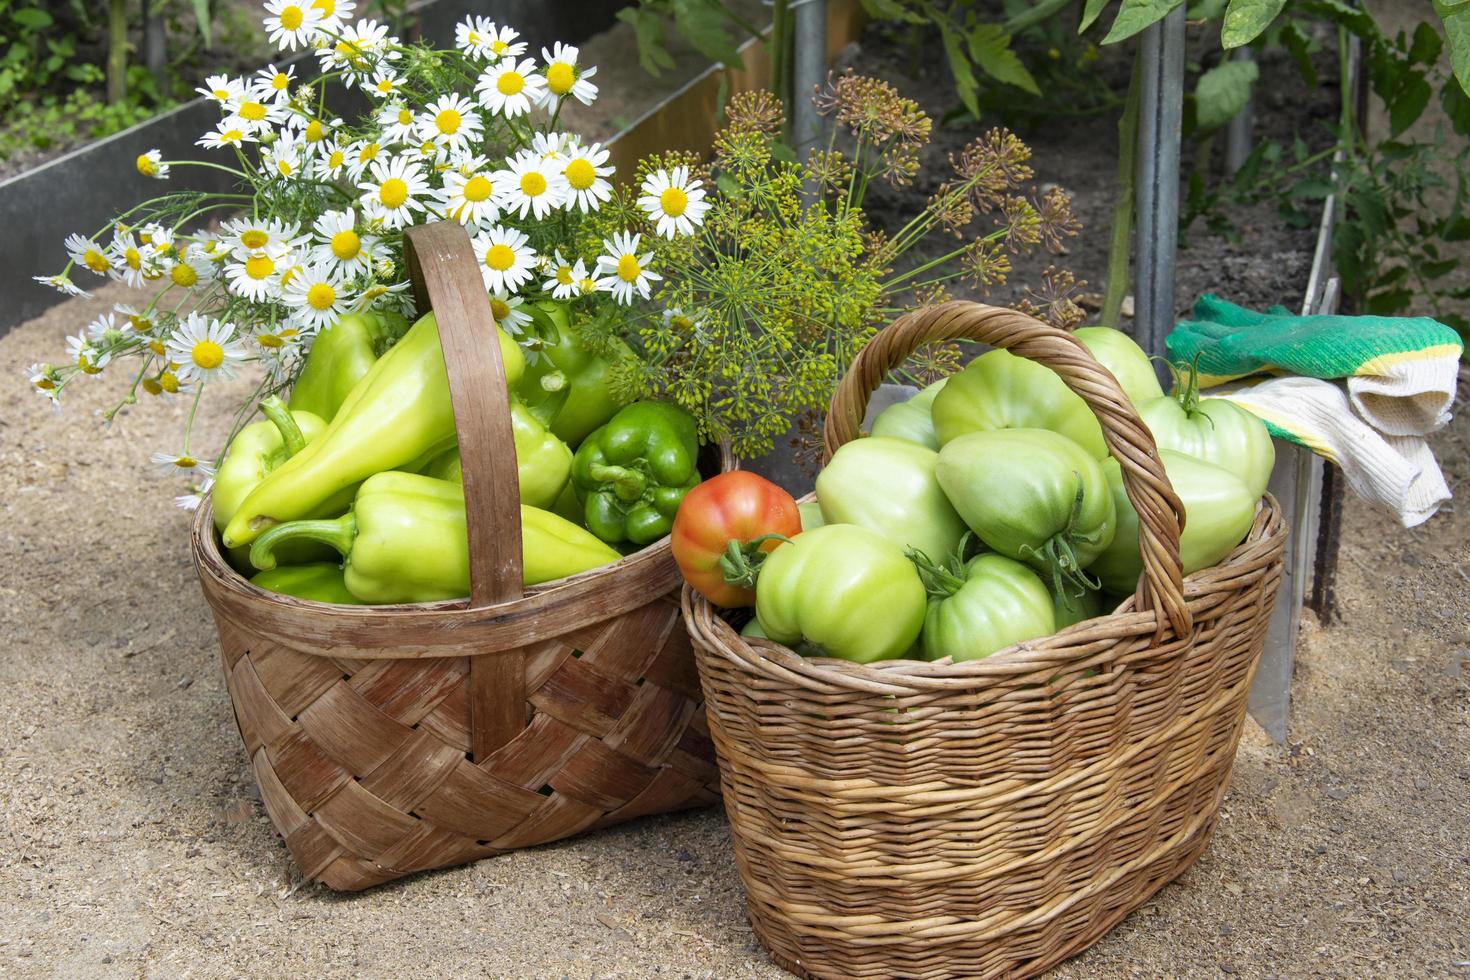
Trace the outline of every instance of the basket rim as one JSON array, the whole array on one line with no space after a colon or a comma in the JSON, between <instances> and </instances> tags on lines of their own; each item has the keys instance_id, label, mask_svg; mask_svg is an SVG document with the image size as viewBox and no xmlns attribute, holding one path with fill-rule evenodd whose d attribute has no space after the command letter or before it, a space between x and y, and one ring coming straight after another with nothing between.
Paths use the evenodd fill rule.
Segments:
<instances>
[{"instance_id":1,"label":"basket rim","mask_svg":"<svg viewBox=\"0 0 1470 980\"><path fill-rule=\"evenodd\" d=\"M685 622L697 646L717 653L753 672L830 694L859 691L882 696L901 696L923 691L966 689L976 681L1036 673L1042 685L1062 666L1078 666L1080 657L1108 653L1122 640L1147 637L1151 646L1190 645L1191 637L1179 638L1168 628L1168 620L1153 611L1136 611L1136 595L1129 596L1113 612L1077 623L1051 635L1011 645L986 657L967 661L898 659L862 664L835 658L807 658L772 640L744 637L715 612L715 606L685 584L680 595ZM1263 495L1247 538L1216 565L1192 573L1184 579L1184 595L1193 613L1200 614L1216 606L1241 587L1235 582L1242 573L1256 578L1281 558L1288 530L1279 504L1270 493ZM1165 630L1162 637L1155 638L1160 626Z\"/></svg>"}]
</instances>

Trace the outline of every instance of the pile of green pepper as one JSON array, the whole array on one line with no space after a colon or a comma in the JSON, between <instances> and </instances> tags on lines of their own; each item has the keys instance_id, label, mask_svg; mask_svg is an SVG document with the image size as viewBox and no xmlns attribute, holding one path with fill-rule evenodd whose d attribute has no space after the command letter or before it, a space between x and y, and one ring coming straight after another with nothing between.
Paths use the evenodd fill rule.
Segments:
<instances>
[{"instance_id":1,"label":"pile of green pepper","mask_svg":"<svg viewBox=\"0 0 1470 980\"><path fill-rule=\"evenodd\" d=\"M469 594L469 563L461 457L437 324L431 312L412 324L377 314L347 314L316 338L286 404L272 395L259 406L266 420L248 425L233 439L222 461L213 493L214 519L229 560L261 588L311 601L382 604L461 598ZM527 342L532 355L497 327L497 338L508 384L521 501L524 582L533 585L606 564L665 535L683 495L700 481L695 420L678 406L650 401L621 405L608 383L614 362L587 349L574 327L569 306L546 302L537 306L542 334ZM611 348L612 358L634 356L625 346Z\"/></svg>"}]
</instances>

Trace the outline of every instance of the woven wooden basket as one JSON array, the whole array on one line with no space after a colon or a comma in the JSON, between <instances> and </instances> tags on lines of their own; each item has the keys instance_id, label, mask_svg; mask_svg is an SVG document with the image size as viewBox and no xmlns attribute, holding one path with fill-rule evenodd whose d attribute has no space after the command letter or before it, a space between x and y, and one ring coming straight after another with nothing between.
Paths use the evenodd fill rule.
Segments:
<instances>
[{"instance_id":1,"label":"woven wooden basket","mask_svg":"<svg viewBox=\"0 0 1470 980\"><path fill-rule=\"evenodd\" d=\"M1230 775L1251 680L1280 576L1285 527L1274 500L1264 497L1247 539L1220 564L1181 581L1178 546L1180 506L1160 465L1152 437L1113 379L1073 337L1013 311L957 302L909 313L873 338L835 394L825 431L827 453L856 437L868 397L890 370L925 343L956 338L981 340L1052 367L1095 411L1138 513L1145 572L1137 593L1113 613L969 663L894 661L865 666L829 659L803 659L781 645L742 637L691 589L682 593L686 622L693 637L741 875L755 932L781 966L808 977L984 977L1033 975L1082 950L1189 865L1205 846Z\"/></svg>"},{"instance_id":2,"label":"woven wooden basket","mask_svg":"<svg viewBox=\"0 0 1470 980\"><path fill-rule=\"evenodd\" d=\"M458 223L411 228L404 243L420 308L436 311L462 451L471 569L471 601L376 607L321 604L262 591L234 572L220 556L209 508L202 507L193 528L193 556L217 624L228 691L266 808L304 874L335 889L356 890L426 869L455 865L645 815L712 803L718 796L718 778L687 634L680 624L678 573L666 538L614 564L526 590L522 584L521 534L515 453L494 323L467 235Z\"/></svg>"}]
</instances>

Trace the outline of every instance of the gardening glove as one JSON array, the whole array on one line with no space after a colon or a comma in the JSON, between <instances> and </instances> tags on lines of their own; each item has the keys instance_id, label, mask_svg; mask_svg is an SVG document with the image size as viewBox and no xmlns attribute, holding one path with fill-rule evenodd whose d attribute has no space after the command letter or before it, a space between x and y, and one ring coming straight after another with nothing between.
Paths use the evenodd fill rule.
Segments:
<instances>
[{"instance_id":1,"label":"gardening glove","mask_svg":"<svg viewBox=\"0 0 1470 980\"><path fill-rule=\"evenodd\" d=\"M1395 512L1404 527L1412 527L1424 522L1452 495L1424 437L1384 434L1359 416L1342 385L1314 378L1284 377L1214 389L1209 396L1229 399L1262 419L1273 437L1300 444L1340 467L1350 489L1361 498L1384 505Z\"/></svg>"},{"instance_id":2,"label":"gardening glove","mask_svg":"<svg viewBox=\"0 0 1470 980\"><path fill-rule=\"evenodd\" d=\"M1206 293L1196 304L1192 320L1178 324L1165 342L1171 360L1184 367L1198 359L1201 388L1257 374L1293 375L1325 379L1345 379L1346 397L1363 421L1386 436L1421 436L1442 427L1449 419L1463 344L1454 330L1429 318L1331 315L1297 316L1278 306L1259 314Z\"/></svg>"}]
</instances>

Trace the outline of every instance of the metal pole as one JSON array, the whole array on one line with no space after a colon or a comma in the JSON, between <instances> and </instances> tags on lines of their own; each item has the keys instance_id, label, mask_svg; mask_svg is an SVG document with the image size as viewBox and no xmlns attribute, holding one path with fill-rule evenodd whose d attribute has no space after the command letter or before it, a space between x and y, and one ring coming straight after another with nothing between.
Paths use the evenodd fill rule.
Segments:
<instances>
[{"instance_id":1,"label":"metal pole","mask_svg":"<svg viewBox=\"0 0 1470 980\"><path fill-rule=\"evenodd\" d=\"M146 68L161 87L166 81L166 31L163 12L165 0L144 0L144 59Z\"/></svg>"},{"instance_id":2,"label":"metal pole","mask_svg":"<svg viewBox=\"0 0 1470 980\"><path fill-rule=\"evenodd\" d=\"M822 117L818 115L812 103L813 93L824 81L828 69L827 54L827 0L798 0L792 4L794 16L794 44L792 128L793 141L799 157L804 159L808 151L822 139Z\"/></svg>"},{"instance_id":3,"label":"metal pole","mask_svg":"<svg viewBox=\"0 0 1470 980\"><path fill-rule=\"evenodd\" d=\"M1227 174L1233 175L1239 171L1252 151L1252 132L1254 120L1253 98L1250 98L1238 114L1229 121L1226 132L1225 165ZM1239 61L1250 61L1253 57L1251 48L1242 46L1232 53L1232 59Z\"/></svg>"},{"instance_id":4,"label":"metal pole","mask_svg":"<svg viewBox=\"0 0 1470 980\"><path fill-rule=\"evenodd\" d=\"M1181 5L1143 33L1139 54L1142 65L1137 170L1137 262L1135 300L1136 339L1150 355L1164 355L1164 341L1173 324L1175 309L1175 277L1179 205L1179 174L1185 54L1185 9ZM1166 369L1157 366L1162 381Z\"/></svg>"}]
</instances>

